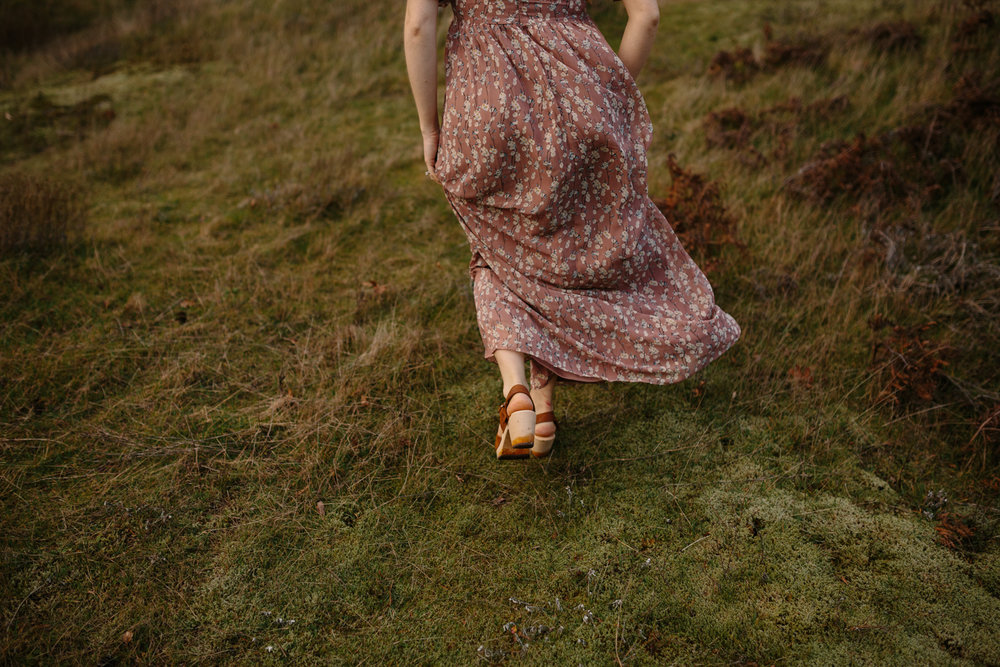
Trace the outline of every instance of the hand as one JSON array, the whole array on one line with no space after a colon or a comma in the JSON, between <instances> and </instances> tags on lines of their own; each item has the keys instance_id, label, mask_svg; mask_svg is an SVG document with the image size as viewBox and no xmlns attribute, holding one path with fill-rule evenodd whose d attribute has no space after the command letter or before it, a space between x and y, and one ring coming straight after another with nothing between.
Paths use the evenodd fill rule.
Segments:
<instances>
[{"instance_id":1,"label":"hand","mask_svg":"<svg viewBox=\"0 0 1000 667\"><path fill-rule=\"evenodd\" d=\"M425 164L430 178L436 182L440 183L436 175L435 170L440 134L437 129L432 131L422 132L423 138L423 151Z\"/></svg>"}]
</instances>

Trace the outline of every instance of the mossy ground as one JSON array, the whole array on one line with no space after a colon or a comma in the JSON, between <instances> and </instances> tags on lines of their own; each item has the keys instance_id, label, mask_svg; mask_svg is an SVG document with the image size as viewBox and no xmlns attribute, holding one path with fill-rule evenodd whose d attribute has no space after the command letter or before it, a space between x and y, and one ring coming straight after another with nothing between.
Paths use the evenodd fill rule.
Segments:
<instances>
[{"instance_id":1,"label":"mossy ground","mask_svg":"<svg viewBox=\"0 0 1000 667\"><path fill-rule=\"evenodd\" d=\"M578 385L559 389L557 450L546 462L498 464L490 451L500 390L497 370L483 359L468 276L467 242L436 187L425 178L400 43L402 7L392 2L184 2L114 5L114 18L0 61L0 108L20 134L0 132L0 170L63 178L87 191L88 221L84 237L49 251L9 252L0 259L0 410L3 661L8 662L294 662L763 663L1000 664L1000 561L997 544L998 199L995 71L1000 63L996 21L971 21L991 4L873 0L664 3L657 48L640 79L656 128L650 159L651 195L669 188L668 157L718 183L742 244L689 250L710 269L717 300L744 327L741 342L702 373L676 386ZM831 145L927 122L928 108L948 127L948 144L924 158L957 166L934 193L888 179L911 175L900 158L857 153ZM706 145L708 114L731 108L777 120L732 143ZM945 113L964 79L981 92L975 115L953 123ZM625 18L618 4L595 2L594 15L614 45ZM750 48L741 70L709 74L716 52ZM796 97L805 105L841 96L848 102L817 113L774 109ZM873 28L903 22L917 34L891 41ZM809 196L820 177L836 197ZM776 61L774 44L806 59ZM73 120L67 109L93 110L102 115ZM41 115L38 94L62 112Z\"/></svg>"}]
</instances>

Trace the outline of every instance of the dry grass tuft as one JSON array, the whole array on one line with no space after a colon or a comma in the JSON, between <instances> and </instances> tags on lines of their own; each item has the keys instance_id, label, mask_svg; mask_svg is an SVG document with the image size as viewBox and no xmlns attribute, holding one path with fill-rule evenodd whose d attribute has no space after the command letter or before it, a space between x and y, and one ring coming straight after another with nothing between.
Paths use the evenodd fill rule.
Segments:
<instances>
[{"instance_id":1,"label":"dry grass tuft","mask_svg":"<svg viewBox=\"0 0 1000 667\"><path fill-rule=\"evenodd\" d=\"M925 113L931 124L945 124L946 128L955 131L1000 127L1000 76L984 81L982 73L972 72L961 76L953 87L953 99L949 104L928 107Z\"/></svg>"},{"instance_id":2,"label":"dry grass tuft","mask_svg":"<svg viewBox=\"0 0 1000 667\"><path fill-rule=\"evenodd\" d=\"M64 245L82 230L86 217L86 210L81 189L77 186L63 180L14 172L0 175L0 253L23 250L48 251Z\"/></svg>"},{"instance_id":3,"label":"dry grass tuft","mask_svg":"<svg viewBox=\"0 0 1000 667\"><path fill-rule=\"evenodd\" d=\"M953 99L945 104L932 104L912 114L912 122L872 136L859 132L851 141L837 140L828 142L786 182L792 191L820 203L826 203L849 196L854 202L853 211L860 214L876 214L904 205L908 211L917 212L950 190L964 178L966 145L972 142L1000 143L1000 78L983 82L980 75L966 73L953 85Z\"/></svg>"},{"instance_id":4,"label":"dry grass tuft","mask_svg":"<svg viewBox=\"0 0 1000 667\"><path fill-rule=\"evenodd\" d=\"M793 65L816 67L824 64L830 49L830 42L823 36L801 35L789 40L776 40L770 23L763 26L765 41L763 52L759 59L750 48L740 47L730 51L721 50L714 55L709 64L708 73L711 77L721 77L738 84L745 83L761 72L775 70L781 67Z\"/></svg>"},{"instance_id":5,"label":"dry grass tuft","mask_svg":"<svg viewBox=\"0 0 1000 667\"><path fill-rule=\"evenodd\" d=\"M323 218L336 219L361 201L367 192L360 174L346 170L344 165L356 159L349 151L334 158L324 156L296 166L289 180L283 181L270 188L252 189L250 196L240 204L244 207L282 213L296 220L310 221Z\"/></svg>"},{"instance_id":6,"label":"dry grass tuft","mask_svg":"<svg viewBox=\"0 0 1000 667\"><path fill-rule=\"evenodd\" d=\"M971 290L994 292L1000 289L1000 267L976 240L970 238L964 230L937 232L926 222L918 223L907 220L900 224L885 227L875 226L870 232L871 249L881 261L886 277L886 286L898 292L927 300L964 294Z\"/></svg>"},{"instance_id":7,"label":"dry grass tuft","mask_svg":"<svg viewBox=\"0 0 1000 667\"><path fill-rule=\"evenodd\" d=\"M1000 410L1000 402L996 402L975 420L975 430L966 447L969 454L968 462L979 461L979 472L985 472L993 468L991 464L1000 452Z\"/></svg>"},{"instance_id":8,"label":"dry grass tuft","mask_svg":"<svg viewBox=\"0 0 1000 667\"><path fill-rule=\"evenodd\" d=\"M0 54L0 80L0 87L17 87L29 81L38 81L57 72L72 69L87 70L95 78L113 71L129 62L144 61L159 67L199 63L215 58L219 35L199 20L200 0L144 0L138 3L127 0L98 0L84 3L86 7L76 20L66 22L62 18L74 15L75 10L62 7L39 16L33 10L30 20L38 23L41 39L31 38L23 43L24 54Z\"/></svg>"}]
</instances>

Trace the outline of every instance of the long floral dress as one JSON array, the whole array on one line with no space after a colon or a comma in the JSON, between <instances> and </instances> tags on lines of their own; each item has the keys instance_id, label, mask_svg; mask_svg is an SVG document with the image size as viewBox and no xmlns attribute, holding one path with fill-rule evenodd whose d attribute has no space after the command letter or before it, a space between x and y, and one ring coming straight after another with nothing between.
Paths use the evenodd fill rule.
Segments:
<instances>
[{"instance_id":1,"label":"long floral dress","mask_svg":"<svg viewBox=\"0 0 1000 667\"><path fill-rule=\"evenodd\" d=\"M742 334L738 323L715 304L712 287L647 194L647 153L653 129L645 103L631 75L586 12L586 0L450 0L455 14L447 36L445 102L435 174L470 243L470 268L478 323L488 360L497 349L520 351L532 357L532 386L544 385L552 374L575 381L636 381L659 384L680 382L722 355Z\"/></svg>"}]
</instances>

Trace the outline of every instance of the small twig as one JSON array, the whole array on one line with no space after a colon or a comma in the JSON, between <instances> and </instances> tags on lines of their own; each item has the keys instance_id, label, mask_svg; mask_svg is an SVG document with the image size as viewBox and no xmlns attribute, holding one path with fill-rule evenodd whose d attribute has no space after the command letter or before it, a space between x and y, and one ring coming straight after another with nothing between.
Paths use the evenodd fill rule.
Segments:
<instances>
[{"instance_id":1,"label":"small twig","mask_svg":"<svg viewBox=\"0 0 1000 667\"><path fill-rule=\"evenodd\" d=\"M955 404L953 401L952 403L936 404L921 410L911 413L906 414L891 420L884 425L886 426L891 425L903 420L942 408L948 407Z\"/></svg>"},{"instance_id":2,"label":"small twig","mask_svg":"<svg viewBox=\"0 0 1000 667\"><path fill-rule=\"evenodd\" d=\"M674 493L668 489L664 488L665 491L670 494L678 508L682 516L691 528L693 524L687 516L682 507L678 499Z\"/></svg>"},{"instance_id":3,"label":"small twig","mask_svg":"<svg viewBox=\"0 0 1000 667\"><path fill-rule=\"evenodd\" d=\"M30 592L23 598L15 609L10 618L7 624L5 631L9 631L10 627L18 613L20 609L23 605L30 597L43 588L47 584L43 582Z\"/></svg>"},{"instance_id":4,"label":"small twig","mask_svg":"<svg viewBox=\"0 0 1000 667\"><path fill-rule=\"evenodd\" d=\"M706 539L711 535L707 534L702 537L689 544L683 548L681 549L679 553L682 553L692 546Z\"/></svg>"}]
</instances>

